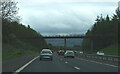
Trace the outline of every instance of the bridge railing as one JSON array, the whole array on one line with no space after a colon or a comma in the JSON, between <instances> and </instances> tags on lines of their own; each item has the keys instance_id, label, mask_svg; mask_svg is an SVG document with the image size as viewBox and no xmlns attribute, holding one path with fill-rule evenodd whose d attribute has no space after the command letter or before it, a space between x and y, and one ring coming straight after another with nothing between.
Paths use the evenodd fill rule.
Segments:
<instances>
[{"instance_id":1,"label":"bridge railing","mask_svg":"<svg viewBox=\"0 0 120 74\"><path fill-rule=\"evenodd\" d=\"M108 55L101 55L89 54L79 54L81 53L77 54L77 56L79 56L89 58L95 59L104 60L116 62L120 62L120 56L116 56Z\"/></svg>"},{"instance_id":2,"label":"bridge railing","mask_svg":"<svg viewBox=\"0 0 120 74\"><path fill-rule=\"evenodd\" d=\"M45 35L42 37L67 37L72 36L70 37L79 36L86 36L84 35Z\"/></svg>"}]
</instances>

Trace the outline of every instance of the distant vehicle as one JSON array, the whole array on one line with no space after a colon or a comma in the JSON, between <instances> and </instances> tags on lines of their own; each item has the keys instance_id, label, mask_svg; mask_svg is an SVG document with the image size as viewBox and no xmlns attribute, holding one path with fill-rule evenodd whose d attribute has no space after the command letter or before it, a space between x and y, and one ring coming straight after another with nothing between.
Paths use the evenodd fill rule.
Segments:
<instances>
[{"instance_id":1,"label":"distant vehicle","mask_svg":"<svg viewBox=\"0 0 120 74\"><path fill-rule=\"evenodd\" d=\"M59 54L58 52L59 55L64 55L65 51L66 50L59 50Z\"/></svg>"},{"instance_id":2,"label":"distant vehicle","mask_svg":"<svg viewBox=\"0 0 120 74\"><path fill-rule=\"evenodd\" d=\"M49 49L43 49L40 53L40 60L45 59L50 59L52 62L53 58L53 54L51 50Z\"/></svg>"},{"instance_id":3,"label":"distant vehicle","mask_svg":"<svg viewBox=\"0 0 120 74\"><path fill-rule=\"evenodd\" d=\"M59 50L58 49L57 54L59 54Z\"/></svg>"},{"instance_id":4,"label":"distant vehicle","mask_svg":"<svg viewBox=\"0 0 120 74\"><path fill-rule=\"evenodd\" d=\"M77 51L74 51L75 54L77 54Z\"/></svg>"},{"instance_id":5,"label":"distant vehicle","mask_svg":"<svg viewBox=\"0 0 120 74\"><path fill-rule=\"evenodd\" d=\"M100 51L99 52L98 50L97 55L104 55L104 52Z\"/></svg>"},{"instance_id":6,"label":"distant vehicle","mask_svg":"<svg viewBox=\"0 0 120 74\"><path fill-rule=\"evenodd\" d=\"M64 55L64 58L70 57L74 58L75 56L73 51L71 50L67 50Z\"/></svg>"},{"instance_id":7,"label":"distant vehicle","mask_svg":"<svg viewBox=\"0 0 120 74\"><path fill-rule=\"evenodd\" d=\"M83 51L80 51L80 54L83 54Z\"/></svg>"},{"instance_id":8,"label":"distant vehicle","mask_svg":"<svg viewBox=\"0 0 120 74\"><path fill-rule=\"evenodd\" d=\"M77 51L74 51L74 53L77 53Z\"/></svg>"}]
</instances>

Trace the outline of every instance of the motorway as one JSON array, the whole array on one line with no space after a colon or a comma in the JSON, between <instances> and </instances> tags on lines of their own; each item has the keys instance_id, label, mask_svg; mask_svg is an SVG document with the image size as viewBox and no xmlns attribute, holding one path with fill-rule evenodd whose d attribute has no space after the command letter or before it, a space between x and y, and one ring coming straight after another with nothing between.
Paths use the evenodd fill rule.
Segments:
<instances>
[{"instance_id":1,"label":"motorway","mask_svg":"<svg viewBox=\"0 0 120 74\"><path fill-rule=\"evenodd\" d=\"M47 59L40 61L39 58L36 59L30 64L22 70L20 71L23 72L118 72L118 67L107 65L100 63L91 62L86 60L84 60L80 58L77 57L73 58L64 58L63 56L57 55L55 52L53 56L53 61L51 61L48 59Z\"/></svg>"}]
</instances>

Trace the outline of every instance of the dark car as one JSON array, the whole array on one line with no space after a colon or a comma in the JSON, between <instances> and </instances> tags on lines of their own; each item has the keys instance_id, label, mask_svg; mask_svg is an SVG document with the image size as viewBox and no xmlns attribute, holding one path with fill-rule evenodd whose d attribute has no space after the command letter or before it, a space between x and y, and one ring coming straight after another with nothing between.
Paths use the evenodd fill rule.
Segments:
<instances>
[{"instance_id":1,"label":"dark car","mask_svg":"<svg viewBox=\"0 0 120 74\"><path fill-rule=\"evenodd\" d=\"M59 50L58 49L57 54L59 54Z\"/></svg>"},{"instance_id":2,"label":"dark car","mask_svg":"<svg viewBox=\"0 0 120 74\"><path fill-rule=\"evenodd\" d=\"M49 49L43 49L40 53L40 60L45 59L50 59L52 62L53 56L53 54L51 50Z\"/></svg>"},{"instance_id":3,"label":"dark car","mask_svg":"<svg viewBox=\"0 0 120 74\"><path fill-rule=\"evenodd\" d=\"M58 52L59 55L64 55L65 51L63 50L59 50L59 54Z\"/></svg>"},{"instance_id":4,"label":"dark car","mask_svg":"<svg viewBox=\"0 0 120 74\"><path fill-rule=\"evenodd\" d=\"M74 51L75 56L77 53L77 51Z\"/></svg>"}]
</instances>

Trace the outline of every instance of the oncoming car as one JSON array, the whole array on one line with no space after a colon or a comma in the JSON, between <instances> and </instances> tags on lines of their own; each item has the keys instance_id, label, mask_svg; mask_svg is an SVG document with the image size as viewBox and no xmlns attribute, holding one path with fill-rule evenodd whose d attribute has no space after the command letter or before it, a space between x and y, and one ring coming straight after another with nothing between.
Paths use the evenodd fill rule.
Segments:
<instances>
[{"instance_id":1,"label":"oncoming car","mask_svg":"<svg viewBox=\"0 0 120 74\"><path fill-rule=\"evenodd\" d=\"M45 59L50 59L52 62L53 58L53 54L51 50L49 49L43 49L40 53L40 60Z\"/></svg>"},{"instance_id":2,"label":"oncoming car","mask_svg":"<svg viewBox=\"0 0 120 74\"><path fill-rule=\"evenodd\" d=\"M69 50L67 50L64 55L64 58L70 57L74 58L75 56L73 51Z\"/></svg>"},{"instance_id":3,"label":"oncoming car","mask_svg":"<svg viewBox=\"0 0 120 74\"><path fill-rule=\"evenodd\" d=\"M83 54L83 51L80 51L80 54Z\"/></svg>"},{"instance_id":4,"label":"oncoming car","mask_svg":"<svg viewBox=\"0 0 120 74\"><path fill-rule=\"evenodd\" d=\"M99 52L98 50L97 55L104 55L104 52L100 51Z\"/></svg>"}]
</instances>

